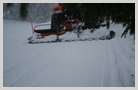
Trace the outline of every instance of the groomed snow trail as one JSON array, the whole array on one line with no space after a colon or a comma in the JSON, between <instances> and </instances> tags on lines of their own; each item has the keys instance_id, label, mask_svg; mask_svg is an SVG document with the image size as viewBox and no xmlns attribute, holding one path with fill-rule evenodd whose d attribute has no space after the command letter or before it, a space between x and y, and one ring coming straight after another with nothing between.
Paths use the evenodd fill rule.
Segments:
<instances>
[{"instance_id":1,"label":"groomed snow trail","mask_svg":"<svg viewBox=\"0 0 138 90\"><path fill-rule=\"evenodd\" d=\"M4 64L3 71L3 86L8 87L64 87L88 87L92 87L115 86L133 86L135 85L134 80L134 66L130 65L134 65L134 61L132 61L128 62L130 58L128 54L132 52L129 52L125 53L126 49L126 48L121 45L117 38L110 40L87 41L69 42L52 43L36 44L27 44L25 41L29 36L31 32L30 24L29 23L21 22L14 21L4 20L4 55L3 66Z\"/></svg>"}]
</instances>

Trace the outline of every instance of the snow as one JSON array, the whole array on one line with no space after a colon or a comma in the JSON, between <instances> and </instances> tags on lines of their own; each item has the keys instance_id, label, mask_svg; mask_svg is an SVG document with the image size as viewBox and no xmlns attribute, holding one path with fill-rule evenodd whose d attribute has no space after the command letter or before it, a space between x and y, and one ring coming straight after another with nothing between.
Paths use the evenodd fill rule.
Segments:
<instances>
[{"instance_id":1,"label":"snow","mask_svg":"<svg viewBox=\"0 0 138 90\"><path fill-rule=\"evenodd\" d=\"M94 40L92 39L97 40L100 38L106 39L106 37L110 35L110 31L112 30L107 30L105 26L104 28L100 29L102 28L96 30L91 33L91 30L89 29L83 30L85 31L80 30L79 37L79 39L77 33L78 32L73 31L69 32L69 31L64 34L60 36L59 37L60 40L65 41L73 41L71 40L77 41L82 40L80 41L89 40ZM54 41L58 38L57 37L56 35L52 35L48 36L43 39L35 39L38 37L36 36L40 34L36 33L34 33L34 35L32 37L33 42L42 42L46 41L44 42L49 41ZM43 26L39 26L35 29L39 30L50 29L50 28L49 24L45 23L47 24L40 24Z\"/></svg>"},{"instance_id":2,"label":"snow","mask_svg":"<svg viewBox=\"0 0 138 90\"><path fill-rule=\"evenodd\" d=\"M51 25L51 21L48 22L39 24L40 23L33 23L34 26L38 26L34 29L37 30L50 29L51 27L50 23Z\"/></svg>"},{"instance_id":3,"label":"snow","mask_svg":"<svg viewBox=\"0 0 138 90\"><path fill-rule=\"evenodd\" d=\"M31 44L27 44L27 40L32 34L31 27L30 23L26 22L5 20L3 22L3 52L4 56L3 63L3 86L6 87L63 87L117 87L135 87L135 42L132 36L127 35L127 38L120 38L121 34L124 29L121 25L115 25L111 24L111 30L114 30L116 33L116 38L109 40L98 40L88 41L66 42L53 43ZM83 37L89 34L87 29L87 31L83 33ZM71 38L75 38L73 34L71 34ZM101 28L98 30L103 30L106 28ZM93 36L97 36L96 31ZM65 34L70 35L70 32ZM66 37L68 36L63 36Z\"/></svg>"}]
</instances>

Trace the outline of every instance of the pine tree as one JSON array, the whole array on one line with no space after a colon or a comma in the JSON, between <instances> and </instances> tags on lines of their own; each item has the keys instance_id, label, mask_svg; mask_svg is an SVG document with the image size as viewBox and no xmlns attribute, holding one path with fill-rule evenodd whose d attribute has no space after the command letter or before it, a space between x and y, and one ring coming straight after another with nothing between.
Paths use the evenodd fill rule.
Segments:
<instances>
[{"instance_id":1,"label":"pine tree","mask_svg":"<svg viewBox=\"0 0 138 90\"><path fill-rule=\"evenodd\" d=\"M20 15L24 20L26 18L28 13L27 9L28 3L21 3L20 10Z\"/></svg>"},{"instance_id":2,"label":"pine tree","mask_svg":"<svg viewBox=\"0 0 138 90\"><path fill-rule=\"evenodd\" d=\"M122 34L121 37L125 36L123 37L125 37L128 32L129 31L130 31L130 35L134 34L135 36L135 3L82 3L81 10L84 15L84 20L87 20L85 21L90 20L95 21L94 24L95 22L94 26L95 25L99 24L103 22L105 17L107 17L107 18L112 20L114 22L112 23L119 24L119 23L123 24L124 28L125 26L126 28ZM68 4L69 10L73 10L74 8L77 4L70 3Z\"/></svg>"}]
</instances>

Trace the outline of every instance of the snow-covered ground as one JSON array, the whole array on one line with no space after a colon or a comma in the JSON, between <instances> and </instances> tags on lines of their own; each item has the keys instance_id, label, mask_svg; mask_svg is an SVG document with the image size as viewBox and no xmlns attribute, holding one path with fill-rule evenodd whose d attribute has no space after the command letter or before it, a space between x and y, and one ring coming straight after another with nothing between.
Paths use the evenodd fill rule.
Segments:
<instances>
[{"instance_id":1,"label":"snow-covered ground","mask_svg":"<svg viewBox=\"0 0 138 90\"><path fill-rule=\"evenodd\" d=\"M4 57L3 62L3 86L6 87L33 87L33 86L37 87L42 86L42 87L49 86L47 87L53 86L51 87L62 86L81 87L86 86L95 87L112 86L131 87L135 86L135 42L132 36L127 35L126 39L120 37L123 30L122 25L115 25L111 24L111 28L110 29L116 31L116 38L109 40L86 41L68 42L52 43L32 44L27 44L27 40L32 34L31 27L30 23L17 21L4 20L3 25L3 39L4 37L3 45L4 49L3 50ZM101 31L104 28L100 28Z\"/></svg>"}]
</instances>

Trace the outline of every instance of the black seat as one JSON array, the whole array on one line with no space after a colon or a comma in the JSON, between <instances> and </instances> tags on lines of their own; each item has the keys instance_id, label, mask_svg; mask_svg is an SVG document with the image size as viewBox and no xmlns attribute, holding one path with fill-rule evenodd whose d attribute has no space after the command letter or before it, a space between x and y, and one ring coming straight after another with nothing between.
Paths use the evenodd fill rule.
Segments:
<instances>
[{"instance_id":1,"label":"black seat","mask_svg":"<svg viewBox=\"0 0 138 90\"><path fill-rule=\"evenodd\" d=\"M39 33L56 33L56 29L43 29L39 30L34 30L34 32Z\"/></svg>"}]
</instances>

